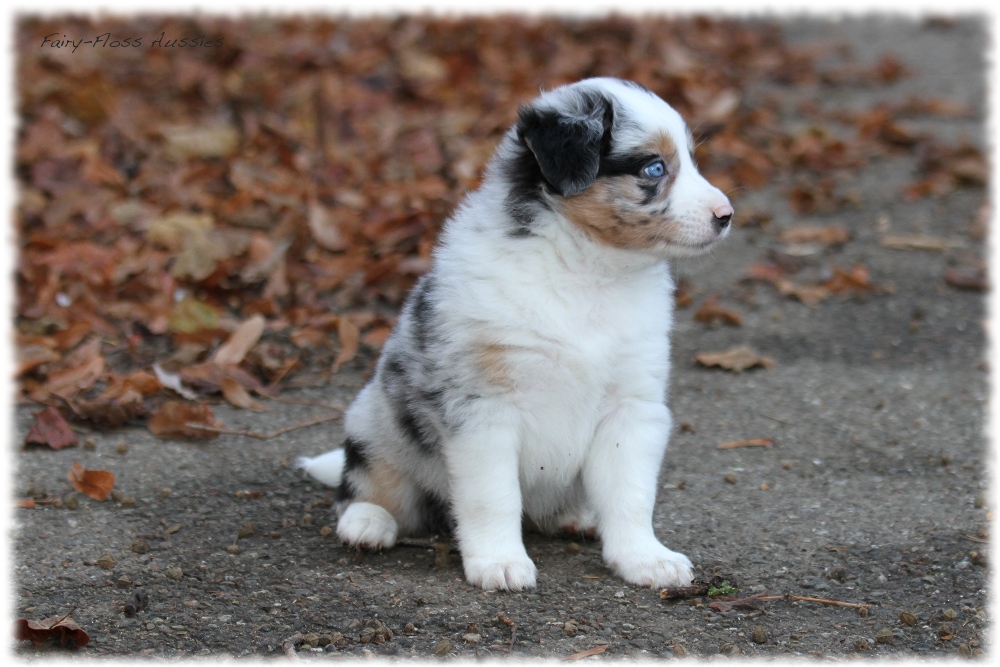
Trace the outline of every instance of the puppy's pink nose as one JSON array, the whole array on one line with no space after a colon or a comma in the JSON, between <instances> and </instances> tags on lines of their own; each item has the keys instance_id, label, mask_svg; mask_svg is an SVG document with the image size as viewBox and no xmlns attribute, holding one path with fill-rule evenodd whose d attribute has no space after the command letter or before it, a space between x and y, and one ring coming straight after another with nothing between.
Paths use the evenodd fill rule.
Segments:
<instances>
[{"instance_id":1,"label":"puppy's pink nose","mask_svg":"<svg viewBox=\"0 0 1000 667\"><path fill-rule=\"evenodd\" d=\"M731 205L727 204L716 207L713 211L715 220L714 221L719 230L725 229L728 225L734 213L734 210Z\"/></svg>"}]
</instances>

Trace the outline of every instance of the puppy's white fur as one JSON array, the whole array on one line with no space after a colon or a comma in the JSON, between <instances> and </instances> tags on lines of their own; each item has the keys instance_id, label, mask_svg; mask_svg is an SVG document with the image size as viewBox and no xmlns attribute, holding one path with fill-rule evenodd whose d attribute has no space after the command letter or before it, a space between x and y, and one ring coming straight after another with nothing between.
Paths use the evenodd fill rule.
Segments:
<instances>
[{"instance_id":1,"label":"puppy's white fur","mask_svg":"<svg viewBox=\"0 0 1000 667\"><path fill-rule=\"evenodd\" d=\"M372 378L346 413L346 448L299 462L318 481L341 487L338 535L349 544L375 548L391 547L402 533L454 528L468 581L487 589L519 589L535 586L536 570L522 543L522 518L543 530L597 530L607 564L627 582L656 587L688 584L692 578L691 561L661 544L651 528L658 474L672 425L666 402L673 289L666 258L701 253L726 234L732 210L725 196L701 177L691 157L691 137L677 111L642 87L615 79L591 79L547 92L526 108L502 142L478 191L471 193L442 230L432 269L412 291ZM664 177L651 177L642 160L665 164Z\"/></svg>"}]
</instances>

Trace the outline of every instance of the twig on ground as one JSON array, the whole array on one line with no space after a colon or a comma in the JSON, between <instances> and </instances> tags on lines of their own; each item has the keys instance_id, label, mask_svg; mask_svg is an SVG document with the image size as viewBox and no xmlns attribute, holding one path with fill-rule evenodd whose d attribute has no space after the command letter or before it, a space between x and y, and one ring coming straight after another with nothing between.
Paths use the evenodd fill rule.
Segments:
<instances>
[{"instance_id":1,"label":"twig on ground","mask_svg":"<svg viewBox=\"0 0 1000 667\"><path fill-rule=\"evenodd\" d=\"M300 659L295 650L296 646L302 643L304 639L302 633L297 632L280 643L280 647L287 657L295 661L301 660Z\"/></svg>"},{"instance_id":2,"label":"twig on ground","mask_svg":"<svg viewBox=\"0 0 1000 667\"><path fill-rule=\"evenodd\" d=\"M278 429L268 433L263 433L254 431L220 428L197 423L187 423L186 427L209 431L221 434L238 435L264 440L270 439L291 431L327 422L340 418L341 414L337 414L318 418Z\"/></svg>"},{"instance_id":3,"label":"twig on ground","mask_svg":"<svg viewBox=\"0 0 1000 667\"><path fill-rule=\"evenodd\" d=\"M346 408L342 405L302 399L297 399L278 397L271 397L270 400L281 403L297 405L304 405L320 407L332 410L343 412Z\"/></svg>"},{"instance_id":4,"label":"twig on ground","mask_svg":"<svg viewBox=\"0 0 1000 667\"><path fill-rule=\"evenodd\" d=\"M694 584L693 585L662 589L660 592L660 599L675 599L697 597L707 595L709 588L709 584Z\"/></svg>"},{"instance_id":5,"label":"twig on ground","mask_svg":"<svg viewBox=\"0 0 1000 667\"><path fill-rule=\"evenodd\" d=\"M594 655L600 654L606 651L608 645L598 645L563 658L562 661L573 661Z\"/></svg>"},{"instance_id":6,"label":"twig on ground","mask_svg":"<svg viewBox=\"0 0 1000 667\"><path fill-rule=\"evenodd\" d=\"M805 601L821 603L825 604L855 608L870 608L871 604L845 602L827 599L785 594L786 595L769 596L758 598L759 600L764 601L783 599L797 601Z\"/></svg>"},{"instance_id":7,"label":"twig on ground","mask_svg":"<svg viewBox=\"0 0 1000 667\"><path fill-rule=\"evenodd\" d=\"M989 541L990 540L983 539L968 535L963 535L963 538L968 540L971 541L979 543L988 543Z\"/></svg>"},{"instance_id":8,"label":"twig on ground","mask_svg":"<svg viewBox=\"0 0 1000 667\"><path fill-rule=\"evenodd\" d=\"M516 623L512 620L506 617L502 612L498 614L498 619L509 627L511 632L510 641L510 650L513 650L516 639Z\"/></svg>"},{"instance_id":9,"label":"twig on ground","mask_svg":"<svg viewBox=\"0 0 1000 667\"><path fill-rule=\"evenodd\" d=\"M787 425L795 425L790 422L772 416L764 413L760 413L760 415L768 419Z\"/></svg>"}]
</instances>

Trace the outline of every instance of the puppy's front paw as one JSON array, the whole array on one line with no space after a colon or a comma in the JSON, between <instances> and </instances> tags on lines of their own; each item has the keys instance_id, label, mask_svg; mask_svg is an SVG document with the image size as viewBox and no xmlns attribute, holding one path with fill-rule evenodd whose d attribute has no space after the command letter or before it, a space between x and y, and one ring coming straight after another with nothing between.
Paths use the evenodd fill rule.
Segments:
<instances>
[{"instance_id":1,"label":"puppy's front paw","mask_svg":"<svg viewBox=\"0 0 1000 667\"><path fill-rule=\"evenodd\" d=\"M663 588L689 585L693 578L693 565L685 555L671 550L656 542L655 546L651 545L628 552L621 552L612 557L606 558L607 562L618 575L628 582L646 587Z\"/></svg>"},{"instance_id":2,"label":"puppy's front paw","mask_svg":"<svg viewBox=\"0 0 1000 667\"><path fill-rule=\"evenodd\" d=\"M536 583L536 566L526 554L504 558L482 557L462 558L466 577L469 582L486 590L518 590L535 587Z\"/></svg>"},{"instance_id":3,"label":"puppy's front paw","mask_svg":"<svg viewBox=\"0 0 1000 667\"><path fill-rule=\"evenodd\" d=\"M339 519L337 526L337 534L343 541L352 546L376 549L387 548L394 546L398 530L397 523L391 514L379 505L363 502L355 502L348 506Z\"/></svg>"}]
</instances>

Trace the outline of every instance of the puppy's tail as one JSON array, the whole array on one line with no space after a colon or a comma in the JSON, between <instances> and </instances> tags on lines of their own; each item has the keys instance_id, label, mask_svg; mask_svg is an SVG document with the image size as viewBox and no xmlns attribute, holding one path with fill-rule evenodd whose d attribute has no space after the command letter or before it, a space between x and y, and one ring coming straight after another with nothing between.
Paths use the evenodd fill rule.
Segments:
<instances>
[{"instance_id":1,"label":"puppy's tail","mask_svg":"<svg viewBox=\"0 0 1000 667\"><path fill-rule=\"evenodd\" d=\"M333 487L339 487L342 481L345 465L345 449L336 449L315 457L300 457L295 461L295 466L303 470L314 479L326 485Z\"/></svg>"}]
</instances>

